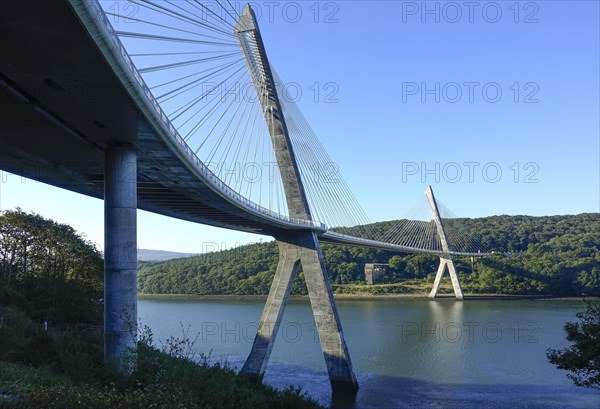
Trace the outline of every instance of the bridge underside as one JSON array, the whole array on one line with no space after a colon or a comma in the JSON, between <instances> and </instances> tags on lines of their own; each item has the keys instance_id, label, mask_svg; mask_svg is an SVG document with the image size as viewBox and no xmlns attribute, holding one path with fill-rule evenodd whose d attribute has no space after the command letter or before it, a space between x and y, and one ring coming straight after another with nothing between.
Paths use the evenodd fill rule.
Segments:
<instances>
[{"instance_id":1,"label":"bridge underside","mask_svg":"<svg viewBox=\"0 0 600 409\"><path fill-rule=\"evenodd\" d=\"M149 123L119 79L113 72L94 42L66 1L34 2L8 0L0 3L0 47L2 54L0 61L0 169L46 183L100 199L104 197L104 153L108 146L131 145L138 153L138 208L197 223L274 236L290 229L228 202L217 192L200 179L192 167L187 165Z\"/></svg>"}]
</instances>

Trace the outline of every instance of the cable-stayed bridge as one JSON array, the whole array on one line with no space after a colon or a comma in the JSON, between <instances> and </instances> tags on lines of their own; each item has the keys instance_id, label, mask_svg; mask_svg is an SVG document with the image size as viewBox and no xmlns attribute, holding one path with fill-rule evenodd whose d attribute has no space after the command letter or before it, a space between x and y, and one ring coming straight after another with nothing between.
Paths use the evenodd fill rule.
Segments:
<instances>
[{"instance_id":1,"label":"cable-stayed bridge","mask_svg":"<svg viewBox=\"0 0 600 409\"><path fill-rule=\"evenodd\" d=\"M367 228L361 238L341 233L344 227L367 224L369 220L295 103L286 97L284 84L270 64L256 18L250 6L236 11L229 2L169 1L129 0L140 12L127 17L94 0L69 0L52 2L3 1L0 34L3 53L0 68L1 108L0 167L4 170L105 200L105 355L118 358L134 342L129 329L136 324L136 208L204 224L273 236L279 242L280 260L251 353L241 372L254 379L262 379L293 281L302 266L333 389L355 391L358 387L329 284L319 243L324 241L393 251L425 253L440 256L440 266L431 296L436 296L443 273L448 268L458 300L463 298L452 258L456 256L478 256L486 253L475 241L457 230L447 231L431 188L426 193L432 216L430 221L406 220L379 237Z\"/></svg>"}]
</instances>

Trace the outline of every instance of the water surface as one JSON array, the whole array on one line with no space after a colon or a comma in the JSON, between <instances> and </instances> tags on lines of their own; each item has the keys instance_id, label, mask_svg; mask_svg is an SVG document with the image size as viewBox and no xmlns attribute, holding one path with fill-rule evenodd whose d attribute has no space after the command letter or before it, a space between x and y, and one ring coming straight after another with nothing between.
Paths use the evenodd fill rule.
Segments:
<instances>
[{"instance_id":1,"label":"water surface","mask_svg":"<svg viewBox=\"0 0 600 409\"><path fill-rule=\"evenodd\" d=\"M567 345L563 328L564 322L576 320L575 313L584 309L584 302L557 300L469 300L465 302L416 300L396 301L337 301L346 339L360 387L359 393L354 401L332 396L309 302L293 301L288 304L264 381L281 388L290 384L302 386L303 390L326 406L361 409L376 408L600 408L600 395L597 391L575 387L565 374L548 362L545 353L547 348L559 348ZM194 350L228 362L237 369L241 367L250 350L264 301L206 301L138 300L139 319L153 330L155 340L165 341L170 335L195 339Z\"/></svg>"}]
</instances>

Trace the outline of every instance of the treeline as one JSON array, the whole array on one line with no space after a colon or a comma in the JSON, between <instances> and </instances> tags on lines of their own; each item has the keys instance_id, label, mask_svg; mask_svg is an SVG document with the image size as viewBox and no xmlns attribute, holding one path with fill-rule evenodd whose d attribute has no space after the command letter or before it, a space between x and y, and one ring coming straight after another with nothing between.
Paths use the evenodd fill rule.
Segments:
<instances>
[{"instance_id":1,"label":"treeline","mask_svg":"<svg viewBox=\"0 0 600 409\"><path fill-rule=\"evenodd\" d=\"M458 258L456 262L465 291L473 293L577 295L586 294L600 295L600 215L595 213L569 216L532 217L528 216L496 216L474 219L450 219L445 221L449 229L459 229L464 234L475 239L485 248L494 254L476 260L473 273L469 258ZM151 294L267 294L278 262L277 246L275 242L268 242L192 257L160 262L141 262L139 273L139 292ZM404 254L354 247L349 247L324 243L322 249L332 284L364 284L364 263L387 263L391 266L383 280L387 283L418 282L432 282L438 265L438 257L420 254ZM339 230L344 233L369 238L381 237L393 225L393 221ZM293 288L294 294L305 294L306 290L301 273ZM398 292L407 292L406 288L397 285Z\"/></svg>"},{"instance_id":2,"label":"treeline","mask_svg":"<svg viewBox=\"0 0 600 409\"><path fill-rule=\"evenodd\" d=\"M0 213L0 305L11 305L19 308L35 319L64 323L102 323L103 273L103 260L102 255L95 245L82 237L70 226L52 221L36 214L29 214L19 210Z\"/></svg>"}]
</instances>

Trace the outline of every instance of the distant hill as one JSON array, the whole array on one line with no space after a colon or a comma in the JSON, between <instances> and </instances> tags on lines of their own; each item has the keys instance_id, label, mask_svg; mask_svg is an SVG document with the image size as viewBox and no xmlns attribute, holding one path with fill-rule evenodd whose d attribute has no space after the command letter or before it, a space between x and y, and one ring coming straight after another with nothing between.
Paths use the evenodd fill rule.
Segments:
<instances>
[{"instance_id":1,"label":"distant hill","mask_svg":"<svg viewBox=\"0 0 600 409\"><path fill-rule=\"evenodd\" d=\"M495 216L473 219L450 219L446 221L447 227L457 223L468 237L473 237L485 248L496 253L476 260L473 273L469 258L459 257L455 259L464 290L468 293L503 294L546 294L576 296L581 294L600 295L600 213L535 217L531 216ZM276 241L246 245L238 248L175 260L140 262L138 288L141 293L154 294L267 294L278 262L278 252ZM424 254L407 254L322 243L322 249L330 280L338 293L354 292L359 287L374 294L415 292L430 288L439 262L438 257ZM384 283L399 283L394 286L368 286L364 285L364 265L372 262L389 264L390 268L383 278ZM339 230L348 234L373 238L382 237L396 222L389 221ZM296 294L306 294L304 275L300 274L291 291ZM186 254L172 253L182 258Z\"/></svg>"},{"instance_id":2,"label":"distant hill","mask_svg":"<svg viewBox=\"0 0 600 409\"><path fill-rule=\"evenodd\" d=\"M142 249L138 249L138 260L143 261L163 261L194 256L198 254L190 253L184 253L160 250Z\"/></svg>"}]
</instances>

